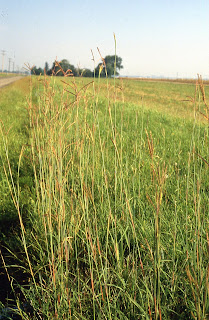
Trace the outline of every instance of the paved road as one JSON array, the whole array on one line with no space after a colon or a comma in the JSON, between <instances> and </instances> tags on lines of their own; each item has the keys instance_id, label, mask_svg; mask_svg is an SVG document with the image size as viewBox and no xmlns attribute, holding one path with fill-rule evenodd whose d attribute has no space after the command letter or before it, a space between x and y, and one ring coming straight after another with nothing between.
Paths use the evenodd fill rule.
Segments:
<instances>
[{"instance_id":1,"label":"paved road","mask_svg":"<svg viewBox=\"0 0 209 320\"><path fill-rule=\"evenodd\" d=\"M0 88L10 84L11 83L20 79L24 77L22 76L14 76L10 77L0 77Z\"/></svg>"}]
</instances>

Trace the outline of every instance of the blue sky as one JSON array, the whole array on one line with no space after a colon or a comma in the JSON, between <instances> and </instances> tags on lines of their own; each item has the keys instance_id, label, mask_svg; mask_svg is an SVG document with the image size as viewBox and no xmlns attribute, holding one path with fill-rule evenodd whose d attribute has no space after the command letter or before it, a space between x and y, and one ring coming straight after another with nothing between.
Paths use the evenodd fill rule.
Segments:
<instances>
[{"instance_id":1,"label":"blue sky","mask_svg":"<svg viewBox=\"0 0 209 320\"><path fill-rule=\"evenodd\" d=\"M113 31L116 35L117 41L117 54L122 57L124 68L120 73L124 75L160 76L179 77L196 77L197 73L209 78L209 0L203 0L114 0L103 1L95 0L0 0L0 50L6 50L5 64L8 64L8 57L13 58L15 53L15 63L20 68L27 62L43 68L46 60L51 65L55 58L59 60L66 58L70 63L83 68L94 68L91 53L91 48L95 54L96 62L99 63L98 46L103 56L114 53L114 46ZM0 55L0 67L2 59Z\"/></svg>"}]
</instances>

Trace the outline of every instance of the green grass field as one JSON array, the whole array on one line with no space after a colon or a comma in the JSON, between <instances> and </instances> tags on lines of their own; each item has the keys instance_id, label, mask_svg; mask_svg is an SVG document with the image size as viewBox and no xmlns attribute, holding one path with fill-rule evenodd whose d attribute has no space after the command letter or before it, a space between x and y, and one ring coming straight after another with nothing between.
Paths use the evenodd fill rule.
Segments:
<instances>
[{"instance_id":1,"label":"green grass field","mask_svg":"<svg viewBox=\"0 0 209 320\"><path fill-rule=\"evenodd\" d=\"M19 74L13 73L4 73L0 72L0 78L5 77L13 77L18 75Z\"/></svg>"},{"instance_id":2,"label":"green grass field","mask_svg":"<svg viewBox=\"0 0 209 320\"><path fill-rule=\"evenodd\" d=\"M205 113L205 105L208 95L208 86L205 87L205 104L202 98L201 88L193 83L187 84L131 80L109 79L58 78L32 78L28 77L2 89L0 97L1 138L0 197L0 224L2 251L2 263L6 269L21 319L208 319L209 315L209 259L208 145L208 124L201 113Z\"/></svg>"}]
</instances>

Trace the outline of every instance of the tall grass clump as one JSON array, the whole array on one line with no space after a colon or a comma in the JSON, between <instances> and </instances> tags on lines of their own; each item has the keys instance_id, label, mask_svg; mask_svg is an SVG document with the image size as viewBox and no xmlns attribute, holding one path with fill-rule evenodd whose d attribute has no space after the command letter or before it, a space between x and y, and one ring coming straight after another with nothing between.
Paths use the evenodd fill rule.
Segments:
<instances>
[{"instance_id":1,"label":"tall grass clump","mask_svg":"<svg viewBox=\"0 0 209 320\"><path fill-rule=\"evenodd\" d=\"M196 145L192 139L191 144L191 149L193 148L192 152L189 157L188 168L187 195L187 202L189 198L189 194L192 195L194 204L193 211L194 212L193 227L194 232L193 239L189 241L187 237L187 258L186 271L193 298L187 303L190 304L192 317L196 319L207 319L209 315L209 284L208 280L209 276L209 247L208 224L208 215L206 211L209 207L204 208L203 204L205 196L204 189L204 183L207 178L204 174L208 173L208 167L209 165L205 158L208 154L208 128L206 128L205 135L202 146L201 144ZM196 86L198 111L208 122L208 107L206 99L205 90L202 79L198 74L198 78ZM194 155L199 158L199 167L194 160ZM192 159L193 157L194 165L193 170L190 172ZM193 179L190 187L189 177ZM201 100L203 104L199 104ZM188 207L188 201L186 206Z\"/></svg>"},{"instance_id":2,"label":"tall grass clump","mask_svg":"<svg viewBox=\"0 0 209 320\"><path fill-rule=\"evenodd\" d=\"M193 104L195 116L194 122L172 118L161 113L147 110L142 103L140 107L124 101L124 85L117 79L95 79L86 83L81 79L77 82L71 75L70 70L65 73L60 67L65 76L62 81L57 77L40 77L38 81L31 80L31 89L28 99L28 143L22 149L15 174L10 162L6 137L2 131L6 157L3 163L5 175L20 223L20 253L17 264L26 276L26 283L20 286L21 295L15 293L19 313L23 319L183 319L207 319L209 311L208 287L208 257L209 247L208 224L208 183L207 178L208 132L207 127L198 120L197 107L202 112L201 86L197 87ZM31 191L31 202L26 219L21 210L21 189L19 181L24 169L24 158L26 150L33 172L34 181ZM15 281L10 278L12 288L16 292ZM101 96L100 91L102 86L106 88L106 93ZM102 68L106 68L105 61L102 57Z\"/></svg>"}]
</instances>

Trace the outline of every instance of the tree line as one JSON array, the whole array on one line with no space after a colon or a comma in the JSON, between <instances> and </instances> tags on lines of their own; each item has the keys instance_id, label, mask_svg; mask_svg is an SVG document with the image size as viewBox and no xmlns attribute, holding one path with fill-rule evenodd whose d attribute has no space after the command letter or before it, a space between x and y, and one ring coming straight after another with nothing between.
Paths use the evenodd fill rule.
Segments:
<instances>
[{"instance_id":1,"label":"tree line","mask_svg":"<svg viewBox=\"0 0 209 320\"><path fill-rule=\"evenodd\" d=\"M87 77L108 77L117 76L119 75L119 71L123 68L122 63L122 58L116 55L107 55L103 60L102 62L98 64L96 68L93 71L87 68L88 69L83 69L77 68L73 65L69 63L68 59L64 59L59 62L53 62L51 69L46 61L44 69L34 66L32 70L32 74L38 75L43 74L59 76L64 76L64 74L71 75L76 77L80 76Z\"/></svg>"}]
</instances>

